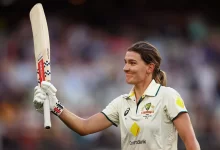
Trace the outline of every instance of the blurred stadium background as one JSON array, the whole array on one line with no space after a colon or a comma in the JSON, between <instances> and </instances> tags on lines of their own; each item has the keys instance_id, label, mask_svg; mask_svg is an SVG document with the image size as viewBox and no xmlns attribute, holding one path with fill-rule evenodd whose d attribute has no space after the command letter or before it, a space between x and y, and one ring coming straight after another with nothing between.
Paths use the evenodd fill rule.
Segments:
<instances>
[{"instance_id":1,"label":"blurred stadium background","mask_svg":"<svg viewBox=\"0 0 220 150\"><path fill-rule=\"evenodd\" d=\"M52 82L57 87L59 100L69 109L81 117L87 117L102 110L112 99L123 93L127 93L131 87L124 82L124 75L122 69L124 64L123 59L127 47L138 40L146 40L158 47L163 59L161 69L167 72L168 80L168 85L176 89L183 97L190 114L194 128L202 150L220 150L220 71L219 67L220 57L220 22L218 18L219 9L214 9L215 3L183 0L179 1L161 1L129 0L125 1L109 0L68 0L44 0L40 1L32 0L0 0L0 150L108 150L120 150L120 136L118 128L112 127L102 132L87 136L81 137L69 129L56 117L52 116L52 130L43 130L43 117L35 111L32 103L33 97L33 88L37 85L33 48L33 42L29 14L31 7L39 1L43 4L47 18L50 35L52 56ZM184 150L183 144L180 139L178 150Z\"/></svg>"}]
</instances>

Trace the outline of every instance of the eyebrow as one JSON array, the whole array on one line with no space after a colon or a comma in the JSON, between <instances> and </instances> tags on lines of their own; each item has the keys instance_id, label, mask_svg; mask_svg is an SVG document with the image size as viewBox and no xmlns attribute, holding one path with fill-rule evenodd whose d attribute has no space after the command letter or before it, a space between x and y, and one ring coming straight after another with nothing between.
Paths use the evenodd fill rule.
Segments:
<instances>
[{"instance_id":1,"label":"eyebrow","mask_svg":"<svg viewBox=\"0 0 220 150\"><path fill-rule=\"evenodd\" d=\"M129 62L133 61L137 62L137 60L133 59L127 59L129 60L124 59L124 61L128 61Z\"/></svg>"}]
</instances>

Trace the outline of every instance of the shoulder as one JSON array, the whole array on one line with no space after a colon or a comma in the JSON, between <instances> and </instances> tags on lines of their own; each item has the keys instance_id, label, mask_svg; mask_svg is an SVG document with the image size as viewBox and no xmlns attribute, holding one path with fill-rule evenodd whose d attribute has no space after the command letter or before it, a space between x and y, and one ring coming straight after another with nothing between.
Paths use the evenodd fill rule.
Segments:
<instances>
[{"instance_id":1,"label":"shoulder","mask_svg":"<svg viewBox=\"0 0 220 150\"><path fill-rule=\"evenodd\" d=\"M171 97L177 95L179 96L180 94L177 92L178 91L173 88L169 87L161 86L160 93L161 93L163 97Z\"/></svg>"},{"instance_id":2,"label":"shoulder","mask_svg":"<svg viewBox=\"0 0 220 150\"><path fill-rule=\"evenodd\" d=\"M125 101L129 98L129 95L127 94L123 94L119 96L112 100L111 103L119 103Z\"/></svg>"},{"instance_id":3,"label":"shoulder","mask_svg":"<svg viewBox=\"0 0 220 150\"><path fill-rule=\"evenodd\" d=\"M127 94L123 94L119 96L114 99L115 100L125 100L130 97L129 96L128 94Z\"/></svg>"}]
</instances>

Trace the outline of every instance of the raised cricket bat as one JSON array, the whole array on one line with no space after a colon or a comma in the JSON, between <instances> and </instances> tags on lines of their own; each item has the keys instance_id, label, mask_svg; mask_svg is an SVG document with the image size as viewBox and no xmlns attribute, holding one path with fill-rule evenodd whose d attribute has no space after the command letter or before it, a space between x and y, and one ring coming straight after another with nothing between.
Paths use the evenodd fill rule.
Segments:
<instances>
[{"instance_id":1,"label":"raised cricket bat","mask_svg":"<svg viewBox=\"0 0 220 150\"><path fill-rule=\"evenodd\" d=\"M51 81L51 77L50 58L50 44L48 28L46 19L44 11L42 4L38 3L35 5L34 5L30 12L30 20L32 29L34 45L34 50L36 65L37 75L38 85L40 86L42 81ZM49 129L51 128L51 123L50 112L49 101L47 98L44 103L44 128Z\"/></svg>"}]
</instances>

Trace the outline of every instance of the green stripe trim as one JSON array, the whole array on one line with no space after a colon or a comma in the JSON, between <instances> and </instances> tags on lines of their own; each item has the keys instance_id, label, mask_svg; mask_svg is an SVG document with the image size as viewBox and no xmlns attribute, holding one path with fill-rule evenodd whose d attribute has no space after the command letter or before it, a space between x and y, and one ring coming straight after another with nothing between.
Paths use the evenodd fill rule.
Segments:
<instances>
[{"instance_id":1,"label":"green stripe trim","mask_svg":"<svg viewBox=\"0 0 220 150\"><path fill-rule=\"evenodd\" d=\"M136 115L137 113L139 104L142 102L145 97L143 98L141 97L138 102L137 104L136 111Z\"/></svg>"},{"instance_id":2,"label":"green stripe trim","mask_svg":"<svg viewBox=\"0 0 220 150\"><path fill-rule=\"evenodd\" d=\"M160 85L155 95L156 97L161 87L161 85Z\"/></svg>"},{"instance_id":3,"label":"green stripe trim","mask_svg":"<svg viewBox=\"0 0 220 150\"><path fill-rule=\"evenodd\" d=\"M116 124L111 120L109 118L104 112L100 112L103 114L104 114L104 115L113 125L117 127L117 124Z\"/></svg>"},{"instance_id":4,"label":"green stripe trim","mask_svg":"<svg viewBox=\"0 0 220 150\"><path fill-rule=\"evenodd\" d=\"M178 113L177 116L172 119L172 123L180 114L187 113L189 112L186 111L182 111Z\"/></svg>"}]
</instances>

